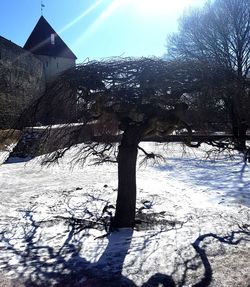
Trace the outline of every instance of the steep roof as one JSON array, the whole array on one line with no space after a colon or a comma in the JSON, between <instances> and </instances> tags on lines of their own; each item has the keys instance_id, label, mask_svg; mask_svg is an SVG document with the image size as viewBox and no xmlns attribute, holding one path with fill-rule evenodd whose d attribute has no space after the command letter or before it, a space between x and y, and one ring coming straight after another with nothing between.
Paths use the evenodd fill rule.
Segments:
<instances>
[{"instance_id":1,"label":"steep roof","mask_svg":"<svg viewBox=\"0 0 250 287\"><path fill-rule=\"evenodd\" d=\"M55 57L60 57L76 59L77 58L73 52L69 48L50 25L42 15L31 33L23 48L37 55L43 55Z\"/></svg>"},{"instance_id":2,"label":"steep roof","mask_svg":"<svg viewBox=\"0 0 250 287\"><path fill-rule=\"evenodd\" d=\"M1 36L0 37L0 45L1 43L5 45L4 46L10 49L14 49L20 53L21 52L25 52L22 47L21 47L13 42Z\"/></svg>"}]
</instances>

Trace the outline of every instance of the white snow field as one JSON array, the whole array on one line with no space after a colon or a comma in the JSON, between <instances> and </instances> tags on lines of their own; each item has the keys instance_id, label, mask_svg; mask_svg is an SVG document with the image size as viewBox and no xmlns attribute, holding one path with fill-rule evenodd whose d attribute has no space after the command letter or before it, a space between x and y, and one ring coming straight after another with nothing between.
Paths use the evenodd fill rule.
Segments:
<instances>
[{"instance_id":1,"label":"white snow field","mask_svg":"<svg viewBox=\"0 0 250 287\"><path fill-rule=\"evenodd\" d=\"M137 166L137 209L141 216L142 224L138 224L134 230L122 229L105 236L106 231L99 228L85 229L82 218L89 223L96 221L101 215L104 207L108 205L115 205L117 193L117 167L114 163L96 166L84 165L75 165L73 169L70 162L77 147L70 150L58 165L46 167L40 165L40 158L24 162L16 162L0 165L0 192L1 196L0 207L0 286L80 286L84 287L119 286L201 286L250 287L250 169L240 156L221 155L208 157L202 149L188 149L179 144L165 144L143 143L142 147L148 151L160 151L167 159L155 165ZM6 154L2 153L2 161ZM114 212L111 206L108 210Z\"/></svg>"}]
</instances>

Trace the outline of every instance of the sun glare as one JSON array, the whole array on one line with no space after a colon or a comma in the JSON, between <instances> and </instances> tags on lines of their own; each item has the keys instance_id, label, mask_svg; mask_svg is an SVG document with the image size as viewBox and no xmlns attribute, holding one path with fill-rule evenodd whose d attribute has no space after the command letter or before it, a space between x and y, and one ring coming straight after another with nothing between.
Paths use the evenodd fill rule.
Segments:
<instances>
[{"instance_id":1,"label":"sun glare","mask_svg":"<svg viewBox=\"0 0 250 287\"><path fill-rule=\"evenodd\" d=\"M122 6L122 5L125 0L113 0L109 6L107 6L107 8L100 13L100 14L88 28L81 34L80 34L78 38L73 44L75 48L79 47L86 38L95 32L95 31L102 23L103 22L115 12L118 8Z\"/></svg>"},{"instance_id":2,"label":"sun glare","mask_svg":"<svg viewBox=\"0 0 250 287\"><path fill-rule=\"evenodd\" d=\"M167 17L180 14L184 9L190 6L199 4L201 0L111 0L109 4L105 9L101 10L99 14L88 27L79 36L73 44L75 49L82 45L82 44L89 36L93 35L98 28L102 25L102 23L112 16L117 10L125 11L124 17L128 17L127 13L134 13L138 19L142 19L146 20L149 19L153 20L158 18L161 19L166 16ZM70 23L63 28L60 32L68 29L93 11L97 9L99 5L103 0L96 0L90 7Z\"/></svg>"},{"instance_id":3,"label":"sun glare","mask_svg":"<svg viewBox=\"0 0 250 287\"><path fill-rule=\"evenodd\" d=\"M66 31L76 24L85 17L96 9L97 9L97 7L101 4L102 0L97 0L99 1L94 2L88 9L84 11L77 17L69 23L62 28L61 29L59 32L59 34L60 34Z\"/></svg>"},{"instance_id":4,"label":"sun glare","mask_svg":"<svg viewBox=\"0 0 250 287\"><path fill-rule=\"evenodd\" d=\"M142 16L146 14L148 15L155 16L162 14L176 13L181 11L185 8L190 6L196 2L198 1L196 0L175 0L177 1L169 0L130 0L126 2L128 3L129 1L129 5L136 10L137 13L142 15Z\"/></svg>"}]
</instances>

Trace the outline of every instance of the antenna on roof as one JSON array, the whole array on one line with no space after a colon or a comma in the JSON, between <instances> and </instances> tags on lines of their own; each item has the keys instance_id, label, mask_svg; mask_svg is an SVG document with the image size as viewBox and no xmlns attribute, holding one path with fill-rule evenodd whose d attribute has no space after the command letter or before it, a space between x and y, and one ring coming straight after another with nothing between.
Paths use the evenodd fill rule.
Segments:
<instances>
[{"instance_id":1,"label":"antenna on roof","mask_svg":"<svg viewBox=\"0 0 250 287\"><path fill-rule=\"evenodd\" d=\"M45 6L43 2L43 0L41 0L41 14L43 17L43 11Z\"/></svg>"}]
</instances>

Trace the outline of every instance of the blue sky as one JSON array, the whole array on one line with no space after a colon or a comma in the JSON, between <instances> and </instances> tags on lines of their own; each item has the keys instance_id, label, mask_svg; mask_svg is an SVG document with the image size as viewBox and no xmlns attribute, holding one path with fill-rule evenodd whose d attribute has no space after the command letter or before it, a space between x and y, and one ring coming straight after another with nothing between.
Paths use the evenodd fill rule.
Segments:
<instances>
[{"instance_id":1,"label":"blue sky","mask_svg":"<svg viewBox=\"0 0 250 287\"><path fill-rule=\"evenodd\" d=\"M43 15L47 20L78 57L78 62L81 62L88 58L92 60L115 56L162 56L165 51L165 47L166 39L168 34L177 30L178 24L177 20L185 9L191 6L202 6L206 0L42 0L45 5ZM22 47L35 25L41 15L41 0L0 0L0 35L12 41Z\"/></svg>"}]
</instances>

